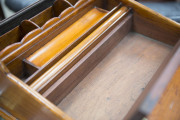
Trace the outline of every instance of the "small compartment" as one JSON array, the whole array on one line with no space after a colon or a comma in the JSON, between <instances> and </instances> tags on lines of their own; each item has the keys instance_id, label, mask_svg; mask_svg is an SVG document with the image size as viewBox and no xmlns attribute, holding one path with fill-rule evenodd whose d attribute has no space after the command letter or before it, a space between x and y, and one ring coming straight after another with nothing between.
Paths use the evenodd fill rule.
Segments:
<instances>
[{"instance_id":1,"label":"small compartment","mask_svg":"<svg viewBox=\"0 0 180 120\"><path fill-rule=\"evenodd\" d=\"M28 61L37 66L42 67L53 59L65 49L67 49L67 47L73 44L79 38L83 35L87 33L92 27L93 26L95 26L98 22L104 18L104 16L109 12L99 8L93 8L93 9L89 11L83 16L79 19L57 36L51 40L45 45L28 57L27 60ZM75 46L78 44L74 45Z\"/></svg>"},{"instance_id":2,"label":"small compartment","mask_svg":"<svg viewBox=\"0 0 180 120\"><path fill-rule=\"evenodd\" d=\"M63 54L61 53L70 47L68 46L75 46L83 40L82 38L84 38L94 30L104 21L114 13L115 9L114 8L119 5L117 1L115 5L112 1L113 5L109 3L109 5L107 6L101 6L103 5L97 2L94 2L93 8L90 9L85 11L84 15L80 17L76 17L79 19L64 29L64 31L55 37L43 46L33 53L27 58L27 62L28 61L37 66L42 67L47 64L49 63L61 54ZM77 40L80 39L82 40Z\"/></svg>"},{"instance_id":3,"label":"small compartment","mask_svg":"<svg viewBox=\"0 0 180 120\"><path fill-rule=\"evenodd\" d=\"M66 1L56 0L52 6L46 9L37 15L33 17L29 20L25 20L21 22L21 24L10 31L1 36L0 37L0 44L1 42L0 51L0 59L1 59L9 55L9 54L17 49L31 39L41 33L41 32L49 27L54 24L61 19L66 16L75 9L70 3ZM86 1L82 1L83 4ZM61 23L62 24L63 24L62 20Z\"/></svg>"},{"instance_id":4,"label":"small compartment","mask_svg":"<svg viewBox=\"0 0 180 120\"><path fill-rule=\"evenodd\" d=\"M146 88L147 84L151 81L157 70L172 50L172 48L177 42L180 37L177 33L179 33L177 26L171 31L173 29L165 29L166 25L170 28L176 25L174 24L171 25L170 21L165 24L159 25L159 22L165 18L157 17L157 20L147 18L142 16L143 13L139 13L135 11L128 16L119 23L116 28L112 29L111 33L106 34L106 37L91 50L83 57L63 75L55 76L52 80L58 80L51 85L44 85L44 90L39 91L42 95L58 106L73 118L78 120L85 119L123 119L127 114L130 109L134 109L133 105L135 102L137 103L138 98ZM140 108L135 108L135 114L141 114L139 118L146 116L139 109ZM96 65L115 47L115 48L96 68ZM156 18L151 14L151 18ZM132 114L131 118L135 117ZM152 105L156 105L153 102ZM121 39L126 36L123 40ZM131 16L133 13L133 17ZM119 40L120 42L118 45ZM91 69L95 68L94 70Z\"/></svg>"},{"instance_id":5,"label":"small compartment","mask_svg":"<svg viewBox=\"0 0 180 120\"><path fill-rule=\"evenodd\" d=\"M31 31L38 28L38 26L34 23L30 21L27 20L21 23L24 23L16 27L10 31L1 36L0 37L0 44L1 44L0 48L0 52L4 51L2 50L9 46L15 43L17 43L21 42L22 39Z\"/></svg>"},{"instance_id":6,"label":"small compartment","mask_svg":"<svg viewBox=\"0 0 180 120\"><path fill-rule=\"evenodd\" d=\"M74 46L71 50L68 48L69 49L67 54L63 54L64 56L60 57L62 56L55 57L60 59L56 59L56 63L54 65L50 66L50 68L42 74L42 75L35 79L30 80L34 82L29 86L35 90L39 91L41 93L51 85L60 77L64 74L75 64L101 41L105 36L107 34L115 27L115 25L123 21L128 13L129 15L129 10L127 7L123 6L121 7L116 7L106 15L105 16L105 17L109 16L105 21L103 17L102 20L97 23L101 25L96 26L97 24L95 26L92 30L94 30L90 33L91 32L86 32L89 34L84 35L84 33L82 37L80 37L80 41L74 45L74 42L72 42L73 44L72 45ZM94 8L88 12L87 14L89 14L89 12L96 11L100 8L95 8ZM114 12L111 12L115 10L114 9L118 9ZM103 11L101 12L105 12L100 9L101 10L97 12ZM46 50L44 50L42 49L43 52L39 52L42 53ZM38 54L34 56L36 57L37 55L37 58L39 54ZM109 15L112 13L113 13L113 15ZM61 45L64 47L64 46L62 43ZM94 17L96 16L94 15L93 15ZM74 34L73 31L72 34ZM65 44L67 42L66 40ZM41 69L43 67L42 65ZM101 22L104 21L106 22ZM65 36L68 37L70 36ZM61 52L60 55L62 54Z\"/></svg>"},{"instance_id":7,"label":"small compartment","mask_svg":"<svg viewBox=\"0 0 180 120\"><path fill-rule=\"evenodd\" d=\"M42 94L45 97L55 104L74 119L77 120L82 120L101 119L105 120L114 119L124 119L124 118L137 100L139 96L144 90L159 67L172 50L172 46L158 41L133 31L132 30L132 17L129 16L116 27L114 32L105 35L111 35L111 37L104 39L75 65L61 77L48 89ZM105 55L110 52L108 56Z\"/></svg>"},{"instance_id":8,"label":"small compartment","mask_svg":"<svg viewBox=\"0 0 180 120\"><path fill-rule=\"evenodd\" d=\"M140 34L134 32L130 32L110 53L110 54L103 59L71 92L60 102L57 106L70 116L75 120L93 120L91 119L98 120L123 120L123 119L144 89L148 83L163 61L170 52L172 48L172 46L167 45L163 43L156 41ZM76 84L75 80L70 84ZM56 93L58 97L58 95L63 94L63 93ZM80 76L75 78L76 79L80 78Z\"/></svg>"},{"instance_id":9,"label":"small compartment","mask_svg":"<svg viewBox=\"0 0 180 120\"><path fill-rule=\"evenodd\" d=\"M56 0L52 6L43 11L37 15L31 18L30 20L34 22L41 27L49 20L55 17L59 17L60 14L66 9L72 6L68 3L68 2L60 0Z\"/></svg>"},{"instance_id":10,"label":"small compartment","mask_svg":"<svg viewBox=\"0 0 180 120\"><path fill-rule=\"evenodd\" d=\"M50 28L46 30L45 30L42 32L42 28L39 27L38 29L35 30L36 30L29 33L29 35L26 37L25 38L23 38L24 36L22 36L22 32L23 32L23 30L21 30L21 28L26 28L26 27L21 27L21 25L15 28L16 28L8 32L9 32L0 37L0 42L2 45L1 45L0 50L1 48L4 49L4 51L1 51L2 53L4 55L1 57L4 62L6 64L8 63L11 62L12 59L16 58L18 56L31 47L35 44L38 43L40 40L42 40L42 39L46 39L46 36L51 37L47 39L51 39L54 38L57 35L64 30L63 29L67 28L69 25L73 24L73 22L74 22L79 19L83 14L86 14L84 12L87 12L87 10L91 9L92 8L92 3L93 3L92 1L89 1L86 4L84 4L82 6L80 6L79 7L75 9L75 7L73 12L72 11L70 15L67 15L68 11L66 10L69 9L68 7L67 9L64 10L63 12L62 10L60 11L63 15L66 16L66 17L60 20L58 20L58 22L56 21L57 23L56 24L52 24L53 22L51 21L51 18L49 22L47 22L47 24L45 24L43 27L49 27L50 25L54 25ZM32 19L37 19L37 20L41 19L41 18L38 17L42 17L42 20L44 17L41 16L45 16L47 13L46 12L48 12L48 14L51 14L50 10L51 11L50 9L53 9L52 7L48 8L47 9L40 13ZM54 4L57 8L60 8L58 6L63 5L63 3L70 4L68 2L65 2L65 1L62 2L61 0L56 0ZM25 22L22 23L28 23L29 26L29 23L32 23L32 24L30 24L30 25L35 25L35 24L38 25L35 23L34 22L27 20ZM28 40L23 40L26 39L27 37L31 36L31 39L30 40L28 39ZM23 42L26 41L26 42L29 41L29 43L26 44ZM44 42L44 45L47 41L46 40L43 41ZM35 37L38 34L40 35L38 37ZM10 39L8 42L6 42L7 39ZM38 33L34 35L34 32L36 33ZM21 44L18 46L16 44ZM9 57L12 57L10 60ZM32 37L32 35L34 35L34 37ZM8 54L4 54L4 53L8 53ZM42 34L39 34L40 33L42 32ZM23 24L23 25L26 25L26 24ZM7 49L4 49L4 48L7 48ZM72 6L70 8L72 8ZM55 30L56 32L54 32ZM15 48L14 46L16 46ZM11 52L9 52L10 50ZM51 36L48 35L51 35ZM38 45L41 46L41 45ZM56 17L55 18L56 19ZM28 28L29 29L29 27Z\"/></svg>"},{"instance_id":11,"label":"small compartment","mask_svg":"<svg viewBox=\"0 0 180 120\"><path fill-rule=\"evenodd\" d=\"M16 60L12 62L5 66L7 66L7 67L13 75L14 75L18 78L25 82L26 82L26 78L27 79L32 75L38 70L38 67L35 66L30 63L29 63L25 60L16 59Z\"/></svg>"}]
</instances>

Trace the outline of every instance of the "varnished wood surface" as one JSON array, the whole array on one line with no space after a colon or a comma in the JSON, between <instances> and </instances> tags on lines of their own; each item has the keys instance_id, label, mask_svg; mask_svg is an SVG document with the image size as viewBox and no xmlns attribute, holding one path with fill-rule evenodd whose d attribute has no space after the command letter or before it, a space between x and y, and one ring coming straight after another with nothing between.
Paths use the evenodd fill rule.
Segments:
<instances>
[{"instance_id":1,"label":"varnished wood surface","mask_svg":"<svg viewBox=\"0 0 180 120\"><path fill-rule=\"evenodd\" d=\"M148 82L156 71L159 66L170 51L171 49L170 47L138 34L130 33L127 37L122 40L118 45L98 66L77 86L58 106L60 108L68 114L75 120L110 120L110 119L114 120L118 120L122 119L127 113L129 109L130 109L137 98L141 93Z\"/></svg>"},{"instance_id":2,"label":"varnished wood surface","mask_svg":"<svg viewBox=\"0 0 180 120\"><path fill-rule=\"evenodd\" d=\"M81 57L82 56L88 52L88 49L92 49L97 43L99 41L96 41L104 32L106 30L119 19L123 18L127 13L128 12L128 8L126 7L122 7L100 26L94 31L86 38L72 50L60 60L50 69L39 78L33 83L32 82L31 87L35 90L39 91L43 88L42 87L46 85L46 86L56 80L51 81L53 80L50 81L51 78L56 76L56 75L60 74L59 71L63 71L67 68L71 66L77 62ZM60 73L62 74L64 72Z\"/></svg>"},{"instance_id":3,"label":"varnished wood surface","mask_svg":"<svg viewBox=\"0 0 180 120\"><path fill-rule=\"evenodd\" d=\"M1 75L0 84L0 92L1 90L0 99L0 107L4 109L9 113L16 117L17 119L24 120L71 120L71 118L43 97L41 95L34 91L28 86L9 72L9 71L1 61L0 62L0 77Z\"/></svg>"},{"instance_id":4,"label":"varnished wood surface","mask_svg":"<svg viewBox=\"0 0 180 120\"><path fill-rule=\"evenodd\" d=\"M91 33L106 20L112 15L113 15L114 12L119 9L119 6L116 6L114 9L109 12L99 21L93 26L92 26L90 30L89 30L84 34L80 36L82 37L80 37L74 41L65 49L53 59L47 64L46 64L42 67L39 69L39 71L34 74L26 80L29 85L37 79L45 72L49 69L55 64L65 55L70 51L76 46ZM59 29L59 32L58 30L54 32L52 36L48 36L51 37L47 39L49 39L49 41L53 39L54 38L53 35L55 36L59 34L57 33L62 33L60 32L66 29L66 28L75 22L80 18L87 13L87 11L91 10L91 9L95 7L91 6L88 6L88 7L79 13L78 17L75 17L71 22ZM38 44L36 48L32 51L28 51L27 54L25 52L24 56L23 54L24 58L26 58L30 55L26 55L28 54L30 54L34 52L40 48ZM44 45L42 40L40 44Z\"/></svg>"},{"instance_id":5,"label":"varnished wood surface","mask_svg":"<svg viewBox=\"0 0 180 120\"><path fill-rule=\"evenodd\" d=\"M42 94L42 95L53 103L57 105L58 104L78 85L92 70L100 63L125 36L131 31L132 25L132 14L126 15L123 19L117 22L109 29L99 38L96 40L100 41L98 44L83 57L70 69L60 78L47 90Z\"/></svg>"},{"instance_id":6,"label":"varnished wood surface","mask_svg":"<svg viewBox=\"0 0 180 120\"><path fill-rule=\"evenodd\" d=\"M42 29L38 28L39 29L36 29L30 32L26 35L24 37L20 42L12 43L14 44L9 45L1 51L0 52L0 59L1 59L9 54L24 44L30 40L37 35L42 32Z\"/></svg>"},{"instance_id":7,"label":"varnished wood surface","mask_svg":"<svg viewBox=\"0 0 180 120\"><path fill-rule=\"evenodd\" d=\"M78 19L84 15L86 11L93 8L92 1L89 1L85 3L81 6L76 9L70 14L63 18L51 27L45 30L40 34L36 37L35 37L26 44L25 43L22 47L21 45L17 50L15 50L1 60L6 64L8 63L13 59L14 59L25 51L31 47L35 45L33 44L40 42L42 39L44 44L51 40L52 39L65 29L68 28L66 27L72 24ZM16 30L12 32L16 32L21 33L18 31ZM9 34L12 35L14 35L11 31ZM8 37L8 34L7 35L5 34L6 36L2 38ZM16 37L18 36L14 36L12 37ZM19 26L18 29L19 31ZM39 44L37 45L39 46ZM37 48L39 49L39 47Z\"/></svg>"},{"instance_id":8,"label":"varnished wood surface","mask_svg":"<svg viewBox=\"0 0 180 120\"><path fill-rule=\"evenodd\" d=\"M174 45L178 40L180 35L179 32L179 25L178 25L170 20L165 18L160 15L156 14L157 13L150 11L152 10L147 9L140 5L136 4L136 2L132 0L122 0L123 2L132 7L133 7L135 12L134 17L134 30L138 32L153 38L157 38L157 40L159 40L169 44ZM7 100L9 101L12 103L14 103L10 100ZM58 109L57 108L54 112L57 110L58 112ZM151 32L152 30L156 30L152 32ZM14 82L17 83L15 82L19 83L19 81ZM3 102L7 102L8 101L3 101ZM158 50L155 52L154 52L155 54ZM21 54L21 50L19 53ZM27 115L24 111L25 115ZM10 110L9 108L6 109ZM137 26L141 25L140 26L140 27ZM133 48L132 52L134 50ZM46 109L47 111L49 110L47 109ZM110 112L109 112L110 114L112 113ZM21 114L20 117L22 117ZM45 106L47 107L46 104ZM46 119L45 116L44 118ZM17 79L16 77L15 79ZM59 117L61 117L60 115ZM13 94L12 95L13 97ZM53 115L52 116L53 118Z\"/></svg>"},{"instance_id":9,"label":"varnished wood surface","mask_svg":"<svg viewBox=\"0 0 180 120\"><path fill-rule=\"evenodd\" d=\"M43 31L40 29L38 25L33 22L28 20L25 20L21 22L21 25L15 28L2 36L0 36L1 47L0 48L0 59L1 59L19 47L23 44L31 39L41 32Z\"/></svg>"},{"instance_id":10,"label":"varnished wood surface","mask_svg":"<svg viewBox=\"0 0 180 120\"><path fill-rule=\"evenodd\" d=\"M59 21L61 25L72 17L76 15L79 8L75 10L76 6L74 7L75 6L69 7L72 5L66 1L56 0L52 7L47 8L47 9L35 16L29 20L24 20L19 26L12 30L0 37L0 41L2 45L1 44L0 49L2 49L6 47L5 53L1 53L4 55L2 57L7 54L6 53L12 52L12 49L17 48L18 48L22 45L18 46L15 44L18 42L22 42L23 44L23 40L28 38L28 40L34 36L35 38L35 36L40 33L35 32L34 34L34 31L38 31L41 30L41 32L43 31L52 25L58 22ZM84 6L89 5L90 1L83 0L83 1L76 3L79 5ZM66 11L71 8L73 8L74 11ZM61 15L58 17L53 17L54 14L59 14L56 16ZM62 15L64 18L66 15L66 20L60 16ZM12 47L14 48L11 49L11 46ZM32 31L34 29L36 30ZM49 32L50 31L46 32L49 33ZM38 28L36 29L34 28ZM2 52L4 52L3 50Z\"/></svg>"},{"instance_id":11,"label":"varnished wood surface","mask_svg":"<svg viewBox=\"0 0 180 120\"><path fill-rule=\"evenodd\" d=\"M20 33L20 27L19 26L15 28L5 34L1 36L0 37L0 45L1 43L0 47L0 51L7 47L7 46L12 44L16 42L20 42L22 38L21 34ZM12 39L7 41L8 38L10 38Z\"/></svg>"},{"instance_id":12,"label":"varnished wood surface","mask_svg":"<svg viewBox=\"0 0 180 120\"><path fill-rule=\"evenodd\" d=\"M179 120L180 118L180 112L179 114L180 108L180 101L179 103L180 99L180 67L179 67L174 75L172 79L169 83L164 92L162 95L161 99L160 100L149 117L148 116L148 120Z\"/></svg>"},{"instance_id":13,"label":"varnished wood surface","mask_svg":"<svg viewBox=\"0 0 180 120\"><path fill-rule=\"evenodd\" d=\"M50 7L46 9L40 13L31 18L30 20L40 26L40 27L44 25L46 21L47 21L53 17L53 9L54 8Z\"/></svg>"},{"instance_id":14,"label":"varnished wood surface","mask_svg":"<svg viewBox=\"0 0 180 120\"><path fill-rule=\"evenodd\" d=\"M75 23L65 30L60 34L48 43L33 54L29 57L26 59L30 62L31 62L37 66L41 67L42 66L48 62L52 59L59 53L61 52L75 40L79 38L80 36L86 32L95 24L104 16L105 16L106 12L98 9L94 8L77 21Z\"/></svg>"}]
</instances>

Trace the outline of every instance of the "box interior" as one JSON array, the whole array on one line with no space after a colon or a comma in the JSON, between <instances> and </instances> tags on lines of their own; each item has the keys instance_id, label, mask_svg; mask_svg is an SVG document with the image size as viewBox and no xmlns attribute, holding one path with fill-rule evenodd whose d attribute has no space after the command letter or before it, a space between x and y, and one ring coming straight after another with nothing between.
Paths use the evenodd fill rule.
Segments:
<instances>
[{"instance_id":1,"label":"box interior","mask_svg":"<svg viewBox=\"0 0 180 120\"><path fill-rule=\"evenodd\" d=\"M157 41L142 35L134 32L130 32L111 52L108 56L95 67L83 80L83 81L78 84L73 91L58 104L58 107L69 115L76 120L82 120L87 119L85 120L100 119L106 120L115 119L123 119L144 89L152 77L163 61L171 51L172 47L166 44Z\"/></svg>"}]
</instances>

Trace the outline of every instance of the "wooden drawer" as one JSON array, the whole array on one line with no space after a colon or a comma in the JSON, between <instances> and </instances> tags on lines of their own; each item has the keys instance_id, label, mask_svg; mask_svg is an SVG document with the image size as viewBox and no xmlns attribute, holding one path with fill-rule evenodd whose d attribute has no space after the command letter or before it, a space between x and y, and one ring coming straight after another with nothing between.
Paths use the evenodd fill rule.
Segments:
<instances>
[{"instance_id":1,"label":"wooden drawer","mask_svg":"<svg viewBox=\"0 0 180 120\"><path fill-rule=\"evenodd\" d=\"M1 66L0 71L1 81L0 88L1 92L0 99L0 107L13 116L18 119L57 119L68 120L72 119L79 120L90 120L94 119L101 120L117 120L121 119L130 120L140 120L148 119L152 120L167 119L179 119L178 110L179 112L179 82L180 78L179 74L180 54L180 25L173 21L160 15L157 13L133 0L84 0L70 1L56 0L53 5L34 16L22 21L20 25L14 28L0 37L1 47L0 61Z\"/></svg>"}]
</instances>

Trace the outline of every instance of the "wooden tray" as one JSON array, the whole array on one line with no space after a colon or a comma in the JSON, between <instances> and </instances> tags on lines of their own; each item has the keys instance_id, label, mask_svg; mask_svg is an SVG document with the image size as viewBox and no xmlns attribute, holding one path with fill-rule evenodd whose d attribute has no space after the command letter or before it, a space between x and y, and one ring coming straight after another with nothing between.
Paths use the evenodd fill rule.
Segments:
<instances>
[{"instance_id":1,"label":"wooden tray","mask_svg":"<svg viewBox=\"0 0 180 120\"><path fill-rule=\"evenodd\" d=\"M18 119L57 119L68 120L72 118L79 120L103 119L104 120L115 119L136 120L145 119L160 120L179 119L179 87L178 83L180 79L179 73L180 57L180 25L172 20L164 17L133 0L90 0L70 1L56 0L53 5L28 20L24 21L18 26L0 37L1 47L1 69L0 74L1 78L0 85L1 94L0 99L0 107L4 110L0 111L3 115L7 112L10 119L14 119L14 117ZM67 45L65 49L42 66L38 66L31 62L28 58L41 48L47 44L68 29L90 11L95 7L100 11L107 13L104 16L91 26L71 44ZM94 33L99 35L91 45L85 49L62 69L58 65L59 61L69 54L82 42ZM100 34L95 32L117 12L122 6L126 6L128 10L107 27L107 29ZM44 76L45 82L39 87L32 84Z\"/></svg>"}]
</instances>

